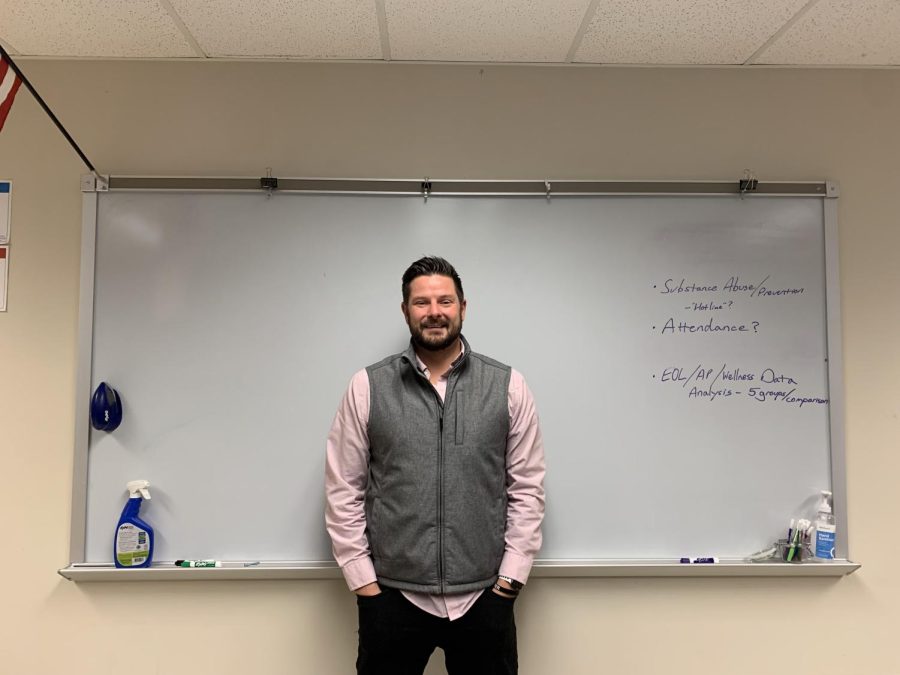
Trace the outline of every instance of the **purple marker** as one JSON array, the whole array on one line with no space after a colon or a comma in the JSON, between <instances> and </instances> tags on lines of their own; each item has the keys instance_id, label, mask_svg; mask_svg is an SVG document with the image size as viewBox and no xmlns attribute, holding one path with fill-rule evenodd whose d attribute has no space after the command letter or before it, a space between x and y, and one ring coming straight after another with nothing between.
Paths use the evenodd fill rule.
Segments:
<instances>
[{"instance_id":1,"label":"purple marker","mask_svg":"<svg viewBox=\"0 0 900 675\"><path fill-rule=\"evenodd\" d=\"M700 557L694 559L692 563L701 564L712 564L720 562L717 557Z\"/></svg>"}]
</instances>

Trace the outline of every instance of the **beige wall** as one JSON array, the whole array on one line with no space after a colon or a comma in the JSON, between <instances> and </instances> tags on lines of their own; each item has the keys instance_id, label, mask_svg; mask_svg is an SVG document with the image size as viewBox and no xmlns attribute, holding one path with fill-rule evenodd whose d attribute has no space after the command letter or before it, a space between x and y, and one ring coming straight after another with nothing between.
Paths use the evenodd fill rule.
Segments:
<instances>
[{"instance_id":1,"label":"beige wall","mask_svg":"<svg viewBox=\"0 0 900 675\"><path fill-rule=\"evenodd\" d=\"M900 330L900 199L900 72L852 70L613 69L260 63L25 62L23 68L103 173L261 176L268 165L279 176L505 178L735 179L749 166L764 180L833 179L841 182L840 234L851 554L864 568L843 579L534 579L518 605L522 675L611 673L626 675L709 673L900 674L900 571L895 519L900 512L900 357L896 346ZM140 674L350 673L355 658L355 611L352 597L337 581L80 584L64 581L54 571L68 562L80 228L79 160L23 89L0 138L0 178L14 180L8 312L0 317L0 673Z\"/></svg>"}]
</instances>

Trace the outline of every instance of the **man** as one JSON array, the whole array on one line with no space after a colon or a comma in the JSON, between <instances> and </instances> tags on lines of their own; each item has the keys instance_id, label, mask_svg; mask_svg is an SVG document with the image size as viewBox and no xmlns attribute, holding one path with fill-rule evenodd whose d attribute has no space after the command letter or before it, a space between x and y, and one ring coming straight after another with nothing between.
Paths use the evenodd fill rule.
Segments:
<instances>
[{"instance_id":1,"label":"man","mask_svg":"<svg viewBox=\"0 0 900 675\"><path fill-rule=\"evenodd\" d=\"M409 349L355 373L337 412L327 443L326 470L326 526L332 539L334 555L351 590L356 592L359 615L359 647L356 672L360 675L421 675L435 646L443 649L449 675L508 674L517 673L517 653L513 603L527 579L540 544L544 502L544 461L542 440L533 399L520 373L471 350L461 331L467 307L460 278L453 266L441 257L425 257L413 263L403 275L401 308L412 338Z\"/></svg>"}]
</instances>

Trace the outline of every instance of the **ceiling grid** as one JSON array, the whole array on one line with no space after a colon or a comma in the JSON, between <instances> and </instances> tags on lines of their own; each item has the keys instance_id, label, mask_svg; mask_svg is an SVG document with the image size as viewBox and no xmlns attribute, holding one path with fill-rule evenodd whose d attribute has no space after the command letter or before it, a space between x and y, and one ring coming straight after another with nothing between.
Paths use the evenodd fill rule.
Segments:
<instances>
[{"instance_id":1,"label":"ceiling grid","mask_svg":"<svg viewBox=\"0 0 900 675\"><path fill-rule=\"evenodd\" d=\"M385 0L375 0L378 20L380 38L382 49L382 56L383 60L388 61L392 60L389 37L385 5Z\"/></svg>"},{"instance_id":2,"label":"ceiling grid","mask_svg":"<svg viewBox=\"0 0 900 675\"><path fill-rule=\"evenodd\" d=\"M0 43L10 54L23 58L42 58L235 60L362 61L670 66L809 66L900 67L900 2L896 0L583 0L371 0L61 0L0 0Z\"/></svg>"},{"instance_id":3,"label":"ceiling grid","mask_svg":"<svg viewBox=\"0 0 900 675\"><path fill-rule=\"evenodd\" d=\"M598 5L601 0L592 0L585 13L577 32L567 53L566 58L566 63L572 63L582 43L584 36L592 22L596 14Z\"/></svg>"},{"instance_id":4,"label":"ceiling grid","mask_svg":"<svg viewBox=\"0 0 900 675\"><path fill-rule=\"evenodd\" d=\"M773 44L807 13L819 0L809 0L803 7L798 10L794 16L785 23L742 64L744 65L751 65Z\"/></svg>"},{"instance_id":5,"label":"ceiling grid","mask_svg":"<svg viewBox=\"0 0 900 675\"><path fill-rule=\"evenodd\" d=\"M159 0L160 3L172 19L182 34L194 50L197 56L207 58L208 54L202 49L193 35L184 23L174 8L169 0Z\"/></svg>"}]
</instances>

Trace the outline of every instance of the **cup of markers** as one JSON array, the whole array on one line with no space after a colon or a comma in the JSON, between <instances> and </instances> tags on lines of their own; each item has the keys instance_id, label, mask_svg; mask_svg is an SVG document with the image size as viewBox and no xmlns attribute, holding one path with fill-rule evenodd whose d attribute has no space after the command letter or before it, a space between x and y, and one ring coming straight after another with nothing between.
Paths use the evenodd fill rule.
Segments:
<instances>
[{"instance_id":1,"label":"cup of markers","mask_svg":"<svg viewBox=\"0 0 900 675\"><path fill-rule=\"evenodd\" d=\"M800 563L812 557L812 552L809 544L797 544L785 539L781 539L776 542L777 553L776 551L776 559L791 563Z\"/></svg>"},{"instance_id":2,"label":"cup of markers","mask_svg":"<svg viewBox=\"0 0 900 675\"><path fill-rule=\"evenodd\" d=\"M803 519L796 521L792 520L787 539L779 539L776 543L776 557L786 562L793 563L800 563L813 557L811 521Z\"/></svg>"}]
</instances>

